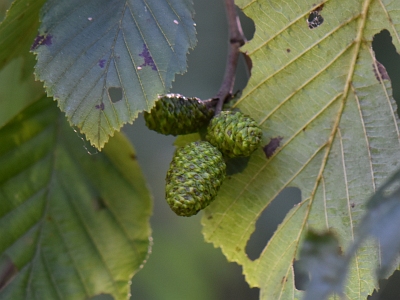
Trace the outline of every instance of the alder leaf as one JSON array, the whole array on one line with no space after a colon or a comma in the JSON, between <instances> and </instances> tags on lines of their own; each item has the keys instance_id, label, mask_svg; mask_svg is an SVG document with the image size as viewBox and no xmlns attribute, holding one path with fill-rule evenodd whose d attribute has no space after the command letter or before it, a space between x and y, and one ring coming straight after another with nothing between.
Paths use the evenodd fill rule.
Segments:
<instances>
[{"instance_id":1,"label":"alder leaf","mask_svg":"<svg viewBox=\"0 0 400 300\"><path fill-rule=\"evenodd\" d=\"M400 164L399 122L390 82L383 69L375 59L371 44L374 35L385 29L390 32L396 49L400 49L400 1L360 0L326 1L318 3L310 0L296 1L243 0L236 2L255 23L256 29L254 37L244 48L252 60L252 76L236 106L258 121L264 133L264 147L251 156L245 169L226 180L216 200L206 209L202 220L205 239L221 249L227 258L240 264L249 284L261 288L260 299L297 299L303 293L295 288L293 262L298 256L299 246L308 227L317 230L331 229L338 236L340 248L346 247L354 238L354 229L359 223L365 209L365 201ZM250 260L245 251L247 242L255 228L255 223L263 211L282 190L290 185L301 189L302 201L289 212L257 259ZM377 279L370 271L376 265L379 255L377 247L371 243L363 246L355 257L344 294L349 299L365 299L376 286ZM309 29L308 20L312 11L318 11L324 20L320 26Z\"/></svg>"},{"instance_id":2,"label":"alder leaf","mask_svg":"<svg viewBox=\"0 0 400 300\"><path fill-rule=\"evenodd\" d=\"M43 98L27 108L0 130L0 241L0 299L86 299L99 294L110 294L116 299L127 299L129 292L129 281L133 274L138 271L149 250L151 200L133 150L128 141L120 134L116 135L105 148L103 152L89 155L80 137L73 130L50 98Z\"/></svg>"},{"instance_id":3,"label":"alder leaf","mask_svg":"<svg viewBox=\"0 0 400 300\"><path fill-rule=\"evenodd\" d=\"M157 99L157 95L168 92L176 73L183 73L186 69L186 55L189 48L193 48L196 43L192 4L190 0L149 1L131 0L73 0L69 1L49 0L42 9L39 33L32 46L32 50L37 54L36 77L45 83L47 94L57 99L61 110L65 112L70 123L76 126L84 133L91 144L101 149L111 135L125 123L133 121L141 111L151 109Z\"/></svg>"}]
</instances>

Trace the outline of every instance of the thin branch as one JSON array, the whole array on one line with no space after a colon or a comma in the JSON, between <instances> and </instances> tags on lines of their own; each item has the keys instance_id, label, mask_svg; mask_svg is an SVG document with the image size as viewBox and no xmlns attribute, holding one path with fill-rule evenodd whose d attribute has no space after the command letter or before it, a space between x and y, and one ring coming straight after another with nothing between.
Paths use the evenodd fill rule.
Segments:
<instances>
[{"instance_id":1,"label":"thin branch","mask_svg":"<svg viewBox=\"0 0 400 300\"><path fill-rule=\"evenodd\" d=\"M229 40L229 44L227 62L224 76L223 81L220 88L218 92L214 98L218 98L218 103L216 107L215 114L219 114L221 112L224 102L228 100L232 96L232 92L235 80L236 69L240 52L240 47L245 44L246 40L244 36L239 18L236 12L236 8L233 0L225 0L225 6L228 22Z\"/></svg>"}]
</instances>

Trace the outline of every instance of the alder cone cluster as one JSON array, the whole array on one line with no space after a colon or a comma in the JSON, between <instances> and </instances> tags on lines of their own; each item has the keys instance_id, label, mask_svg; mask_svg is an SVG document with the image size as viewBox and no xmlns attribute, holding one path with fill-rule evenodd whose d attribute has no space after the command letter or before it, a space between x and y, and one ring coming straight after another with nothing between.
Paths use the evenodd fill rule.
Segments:
<instances>
[{"instance_id":1,"label":"alder cone cluster","mask_svg":"<svg viewBox=\"0 0 400 300\"><path fill-rule=\"evenodd\" d=\"M198 98L187 98L178 94L169 94L160 97L155 106L149 113L145 112L144 117L148 128L166 135L180 135L198 132L203 127L207 127L206 141L196 141L176 150L166 176L166 200L173 211L180 216L192 216L209 205L215 198L225 177L226 171L226 165L224 159L242 156L248 156L259 147L262 136L262 131L253 119L239 112L223 111L214 117L214 111L210 109Z\"/></svg>"},{"instance_id":2,"label":"alder cone cluster","mask_svg":"<svg viewBox=\"0 0 400 300\"><path fill-rule=\"evenodd\" d=\"M150 129L165 135L182 135L196 132L201 128L207 126L207 125L214 114L214 110L209 110L205 104L199 98L187 98L179 94L168 94L160 97L153 108L150 112L145 112L144 116L147 127Z\"/></svg>"},{"instance_id":3,"label":"alder cone cluster","mask_svg":"<svg viewBox=\"0 0 400 300\"><path fill-rule=\"evenodd\" d=\"M214 199L225 177L226 167L223 157L220 151L209 143L205 141L197 141L178 149L175 153L166 176L166 198L167 202L171 208L177 215L189 217L196 214L201 210L208 206Z\"/></svg>"}]
</instances>

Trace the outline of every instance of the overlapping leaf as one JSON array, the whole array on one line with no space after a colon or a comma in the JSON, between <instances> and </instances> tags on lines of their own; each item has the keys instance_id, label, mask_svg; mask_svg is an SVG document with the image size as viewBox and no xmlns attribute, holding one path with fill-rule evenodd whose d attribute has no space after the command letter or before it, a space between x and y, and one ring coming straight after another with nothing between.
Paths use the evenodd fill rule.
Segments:
<instances>
[{"instance_id":1,"label":"overlapping leaf","mask_svg":"<svg viewBox=\"0 0 400 300\"><path fill-rule=\"evenodd\" d=\"M71 128L52 100L45 97L25 110L0 130L0 267L0 299L86 299L101 293L110 294L116 299L127 299L130 278L139 268L148 253L149 239L149 218L151 211L151 201L132 148L122 135L115 136L101 154L89 155L81 139Z\"/></svg>"},{"instance_id":2,"label":"overlapping leaf","mask_svg":"<svg viewBox=\"0 0 400 300\"><path fill-rule=\"evenodd\" d=\"M346 253L341 253L337 239L331 232L325 232L322 234L316 234L312 232L308 232L305 239L304 244L300 252L300 260L302 269L310 274L311 279L303 299L308 300L318 299L322 300L335 293L341 295L343 288L343 284L347 278L348 269L352 258L357 252L362 244L369 241L369 238L372 237L379 242L380 256L379 263L374 270L368 270L371 272L377 272L379 279L388 274L386 273L393 269L393 265L398 265L399 260L400 240L400 233L398 229L400 225L400 191L399 187L400 171L397 171L391 178L384 183L368 202L366 208L366 212L361 221L357 229L357 233L356 237L349 247Z\"/></svg>"},{"instance_id":3,"label":"overlapping leaf","mask_svg":"<svg viewBox=\"0 0 400 300\"><path fill-rule=\"evenodd\" d=\"M261 299L294 299L300 297L301 292L295 289L292 261L297 257L300 243L307 227L318 229L332 228L337 233L341 248L354 238L354 228L359 222L364 209L365 200L399 165L400 157L399 122L389 80L383 66L376 61L370 45L374 35L386 28L391 34L396 48L400 50L400 2L379 0L326 1L319 3L312 1L278 1L256 0L236 2L257 25L254 39L245 48L253 62L252 76L237 105L241 110L256 119L264 131L265 152L261 149L251 157L246 168L225 182L217 199L206 211L203 220L205 238L221 249L228 259L242 265L249 285L261 287ZM245 251L247 242L255 228L256 221L265 208L287 186L300 187L302 194L302 202L291 210L264 249L259 258L253 261L248 258ZM348 299L364 299L374 288L376 281L369 270L373 269L379 254L374 245L365 245L356 256L345 293ZM318 8L324 20L323 24L311 30L307 23L310 12Z\"/></svg>"},{"instance_id":4,"label":"overlapping leaf","mask_svg":"<svg viewBox=\"0 0 400 300\"><path fill-rule=\"evenodd\" d=\"M176 73L183 73L186 69L186 52L196 44L192 4L190 0L170 0L166 1L148 0L83 0L64 1L60 0L49 0L42 10L41 27L32 48L37 55L36 76L44 82L49 96L53 96L58 100L60 109L65 112L71 124L76 125L97 148L101 149L111 135L125 123L133 121L141 111L150 109L157 99L157 95L168 91Z\"/></svg>"}]
</instances>

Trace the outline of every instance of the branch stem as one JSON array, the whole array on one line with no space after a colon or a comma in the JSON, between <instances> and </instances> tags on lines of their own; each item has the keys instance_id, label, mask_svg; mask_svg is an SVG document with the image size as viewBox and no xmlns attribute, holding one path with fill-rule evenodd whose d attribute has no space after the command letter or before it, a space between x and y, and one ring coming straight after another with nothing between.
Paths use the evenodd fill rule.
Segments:
<instances>
[{"instance_id":1,"label":"branch stem","mask_svg":"<svg viewBox=\"0 0 400 300\"><path fill-rule=\"evenodd\" d=\"M236 71L238 60L240 53L240 47L245 44L246 41L244 36L239 18L236 12L236 8L233 0L224 0L227 17L228 21L229 43L227 61L223 81L218 92L214 98L218 98L218 102L216 107L215 114L219 114L221 112L224 102L228 100L232 96L232 92L235 80Z\"/></svg>"}]
</instances>

